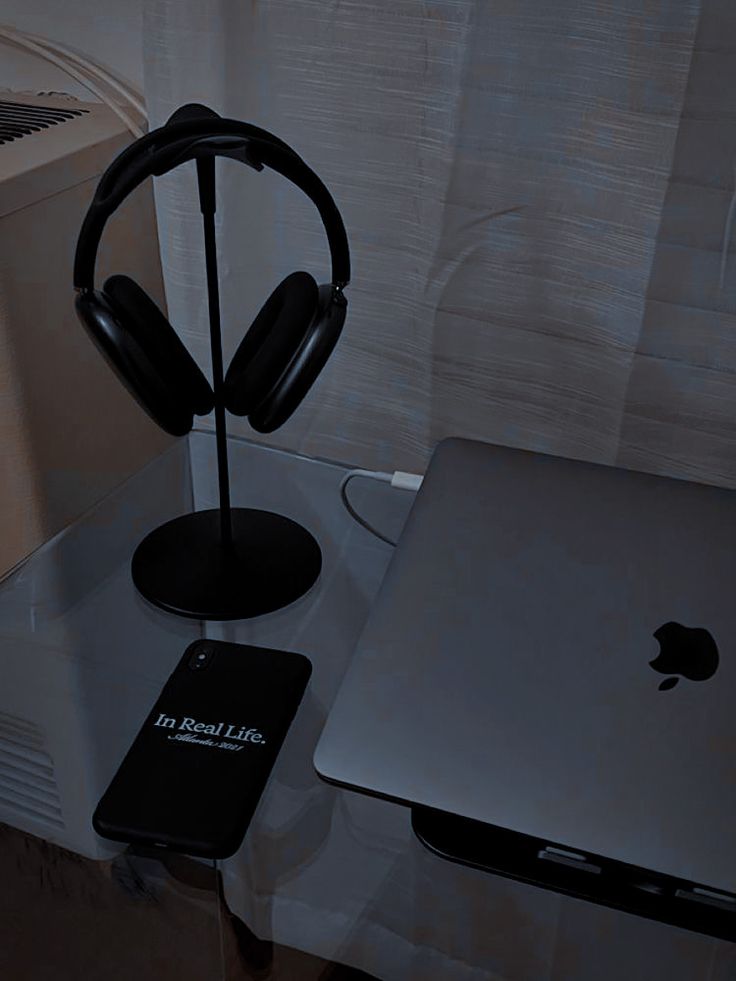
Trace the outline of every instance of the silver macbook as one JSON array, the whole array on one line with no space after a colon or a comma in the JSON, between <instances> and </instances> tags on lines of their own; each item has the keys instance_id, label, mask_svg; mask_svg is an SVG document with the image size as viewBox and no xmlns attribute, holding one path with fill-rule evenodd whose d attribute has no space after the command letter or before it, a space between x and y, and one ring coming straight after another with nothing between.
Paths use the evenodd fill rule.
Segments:
<instances>
[{"instance_id":1,"label":"silver macbook","mask_svg":"<svg viewBox=\"0 0 736 981\"><path fill-rule=\"evenodd\" d=\"M314 756L316 769L326 780L404 803L434 808L725 891L736 894L736 492L465 440L449 439L438 446Z\"/></svg>"}]
</instances>

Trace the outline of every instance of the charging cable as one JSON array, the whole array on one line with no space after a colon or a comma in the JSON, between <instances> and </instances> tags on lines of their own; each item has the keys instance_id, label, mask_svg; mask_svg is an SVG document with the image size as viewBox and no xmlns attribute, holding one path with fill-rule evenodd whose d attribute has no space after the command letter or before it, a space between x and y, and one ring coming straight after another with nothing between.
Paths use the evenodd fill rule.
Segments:
<instances>
[{"instance_id":1,"label":"charging cable","mask_svg":"<svg viewBox=\"0 0 736 981\"><path fill-rule=\"evenodd\" d=\"M376 480L390 484L394 488L416 492L422 484L423 476L406 472L396 471L392 473L358 469L354 469L345 474L340 484L340 493L341 499L347 511L356 522L379 539L392 546L398 544L369 523L354 509L347 495L347 486L352 479L359 477Z\"/></svg>"},{"instance_id":2,"label":"charging cable","mask_svg":"<svg viewBox=\"0 0 736 981\"><path fill-rule=\"evenodd\" d=\"M131 88L91 60L83 57L57 43L33 34L0 25L0 40L30 52L54 65L78 82L114 112L136 138L143 135L144 131L136 120L120 106L118 100L109 96L99 85L107 86L131 108L146 119L145 107L140 98Z\"/></svg>"}]
</instances>

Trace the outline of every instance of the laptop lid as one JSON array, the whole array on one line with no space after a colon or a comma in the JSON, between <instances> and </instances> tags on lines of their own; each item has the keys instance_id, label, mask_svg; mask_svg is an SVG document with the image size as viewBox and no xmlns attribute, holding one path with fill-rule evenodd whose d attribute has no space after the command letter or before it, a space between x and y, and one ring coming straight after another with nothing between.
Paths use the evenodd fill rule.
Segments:
<instances>
[{"instance_id":1,"label":"laptop lid","mask_svg":"<svg viewBox=\"0 0 736 981\"><path fill-rule=\"evenodd\" d=\"M736 494L729 490L452 438L438 446L315 754L315 766L324 779L405 803L430 807L735 893L736 738Z\"/></svg>"}]
</instances>

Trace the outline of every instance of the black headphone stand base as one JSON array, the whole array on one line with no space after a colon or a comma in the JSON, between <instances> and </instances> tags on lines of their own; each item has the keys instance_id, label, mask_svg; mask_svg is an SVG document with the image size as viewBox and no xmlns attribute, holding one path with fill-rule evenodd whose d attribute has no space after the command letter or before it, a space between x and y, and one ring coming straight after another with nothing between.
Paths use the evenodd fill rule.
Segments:
<instances>
[{"instance_id":1,"label":"black headphone stand base","mask_svg":"<svg viewBox=\"0 0 736 981\"><path fill-rule=\"evenodd\" d=\"M319 578L322 562L321 550L315 538L297 522L278 513L246 508L233 508L230 512L233 542L224 544L221 535L221 514L219 509L198 511L175 518L154 530L137 547L132 560L132 578L139 593L152 604L175 615L202 620L235 620L267 614L290 604L305 594Z\"/></svg>"}]
</instances>

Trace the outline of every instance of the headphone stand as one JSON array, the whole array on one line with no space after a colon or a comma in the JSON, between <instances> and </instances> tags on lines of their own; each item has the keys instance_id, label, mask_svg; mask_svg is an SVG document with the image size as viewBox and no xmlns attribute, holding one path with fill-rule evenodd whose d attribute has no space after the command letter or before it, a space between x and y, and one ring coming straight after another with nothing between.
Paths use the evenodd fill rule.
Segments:
<instances>
[{"instance_id":1,"label":"headphone stand","mask_svg":"<svg viewBox=\"0 0 736 981\"><path fill-rule=\"evenodd\" d=\"M149 534L136 549L132 561L132 580L143 597L156 606L177 615L202 620L230 620L254 617L281 609L305 594L319 577L322 561L320 547L312 535L298 523L280 514L249 508L231 508L225 410L223 398L223 369L215 233L215 162L212 156L197 158L198 185L204 230L211 345L220 508L194 512L169 521Z\"/></svg>"}]
</instances>

